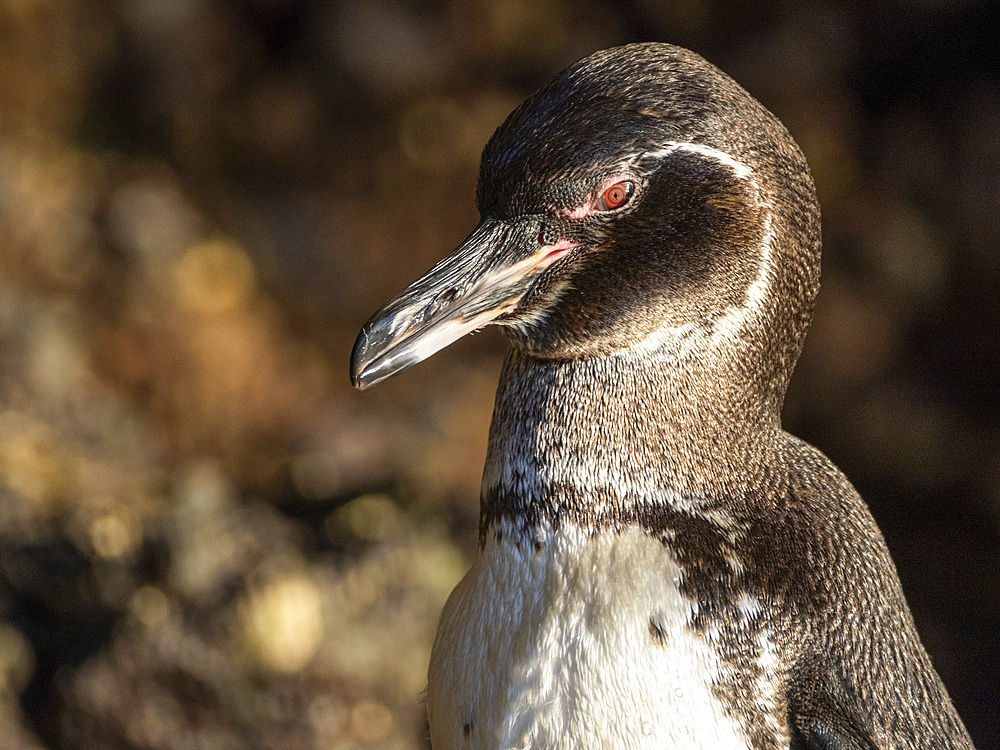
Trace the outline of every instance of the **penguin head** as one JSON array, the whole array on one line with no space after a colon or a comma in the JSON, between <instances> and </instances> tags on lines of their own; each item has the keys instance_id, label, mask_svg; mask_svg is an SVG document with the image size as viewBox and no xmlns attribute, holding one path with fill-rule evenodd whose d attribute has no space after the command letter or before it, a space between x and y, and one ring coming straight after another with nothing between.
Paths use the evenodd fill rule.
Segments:
<instances>
[{"instance_id":1,"label":"penguin head","mask_svg":"<svg viewBox=\"0 0 1000 750\"><path fill-rule=\"evenodd\" d=\"M780 122L726 75L690 51L664 44L637 44L599 52L567 68L515 110L490 138L482 157L477 192L481 222L457 250L377 312L363 327L352 356L352 380L359 389L370 386L424 359L461 336L490 323L504 326L514 346L530 357L566 360L661 353L693 359L756 357L767 379L785 381L800 349L819 281L819 214L812 181L803 156Z\"/></svg>"}]
</instances>

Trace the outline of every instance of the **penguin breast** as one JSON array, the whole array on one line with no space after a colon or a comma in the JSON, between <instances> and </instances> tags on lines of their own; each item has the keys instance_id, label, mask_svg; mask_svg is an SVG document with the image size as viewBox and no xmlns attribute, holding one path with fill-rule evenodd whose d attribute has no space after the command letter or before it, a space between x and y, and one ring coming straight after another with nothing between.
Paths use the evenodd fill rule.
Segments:
<instances>
[{"instance_id":1,"label":"penguin breast","mask_svg":"<svg viewBox=\"0 0 1000 750\"><path fill-rule=\"evenodd\" d=\"M478 559L451 596L445 608L431 660L427 700L432 743L436 749L491 747L512 748L692 748L746 750L751 747L736 718L729 715L713 689L725 669L710 633L700 633L691 625L699 605L681 594L682 569L666 544L637 528L595 533L566 523L557 530L545 525L522 531L502 521L490 530ZM760 609L749 601L743 610L748 618ZM762 691L758 700L767 704L773 697Z\"/></svg>"}]
</instances>

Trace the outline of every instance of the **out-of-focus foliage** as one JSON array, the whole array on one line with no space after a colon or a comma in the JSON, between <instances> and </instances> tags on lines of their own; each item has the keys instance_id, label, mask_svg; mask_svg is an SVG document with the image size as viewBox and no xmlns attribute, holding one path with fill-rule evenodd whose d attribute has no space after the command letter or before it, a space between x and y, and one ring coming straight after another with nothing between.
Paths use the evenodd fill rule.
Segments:
<instances>
[{"instance_id":1,"label":"out-of-focus foliage","mask_svg":"<svg viewBox=\"0 0 1000 750\"><path fill-rule=\"evenodd\" d=\"M659 39L689 46L725 68L785 121L811 159L825 213L826 271L816 322L785 413L790 427L828 451L860 486L886 531L927 644L980 746L1000 745L1000 597L997 528L1000 523L1000 304L1000 63L996 21L986 3L780 3L527 0L308 2L301 0L0 0L0 748L413 748L425 745L420 695L438 612L474 548L478 483L502 339L485 333L363 396L350 391L345 371L352 338L367 315L456 244L475 223L473 196L479 150L506 113L561 66L596 49L632 40Z\"/></svg>"}]
</instances>

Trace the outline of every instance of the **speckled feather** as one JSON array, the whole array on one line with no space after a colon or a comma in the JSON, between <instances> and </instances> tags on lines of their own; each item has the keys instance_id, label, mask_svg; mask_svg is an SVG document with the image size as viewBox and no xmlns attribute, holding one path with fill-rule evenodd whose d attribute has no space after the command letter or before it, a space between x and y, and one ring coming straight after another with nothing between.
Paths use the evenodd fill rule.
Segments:
<instances>
[{"instance_id":1,"label":"speckled feather","mask_svg":"<svg viewBox=\"0 0 1000 750\"><path fill-rule=\"evenodd\" d=\"M434 748L863 748L971 748L970 740L919 640L884 540L852 485L820 452L780 430L780 407L810 319L819 276L819 207L805 159L782 125L733 81L693 53L660 43L602 51L568 68L511 114L485 148L477 196L482 214L503 219L540 216L542 242L568 239L580 246L539 276L515 308L500 318L513 343L499 385L483 484L479 555L444 610L429 674L428 712ZM636 195L625 209L613 214L583 211L598 184L619 173L635 181Z\"/></svg>"}]
</instances>

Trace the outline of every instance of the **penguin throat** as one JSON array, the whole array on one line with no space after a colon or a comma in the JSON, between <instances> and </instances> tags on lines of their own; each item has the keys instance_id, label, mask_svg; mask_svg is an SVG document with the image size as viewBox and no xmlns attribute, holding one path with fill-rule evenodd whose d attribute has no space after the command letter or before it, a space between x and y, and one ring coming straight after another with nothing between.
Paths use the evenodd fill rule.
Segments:
<instances>
[{"instance_id":1,"label":"penguin throat","mask_svg":"<svg viewBox=\"0 0 1000 750\"><path fill-rule=\"evenodd\" d=\"M747 494L741 478L754 475L765 463L780 431L776 414L759 400L744 404L714 381L688 377L648 358L642 360L619 357L569 362L530 359L514 351L508 356L498 391L482 488L483 521L499 516L518 516L545 520L558 524L562 518L586 527L620 526L660 508L696 513L723 505ZM697 393L697 382L712 383L711 393Z\"/></svg>"}]
</instances>

